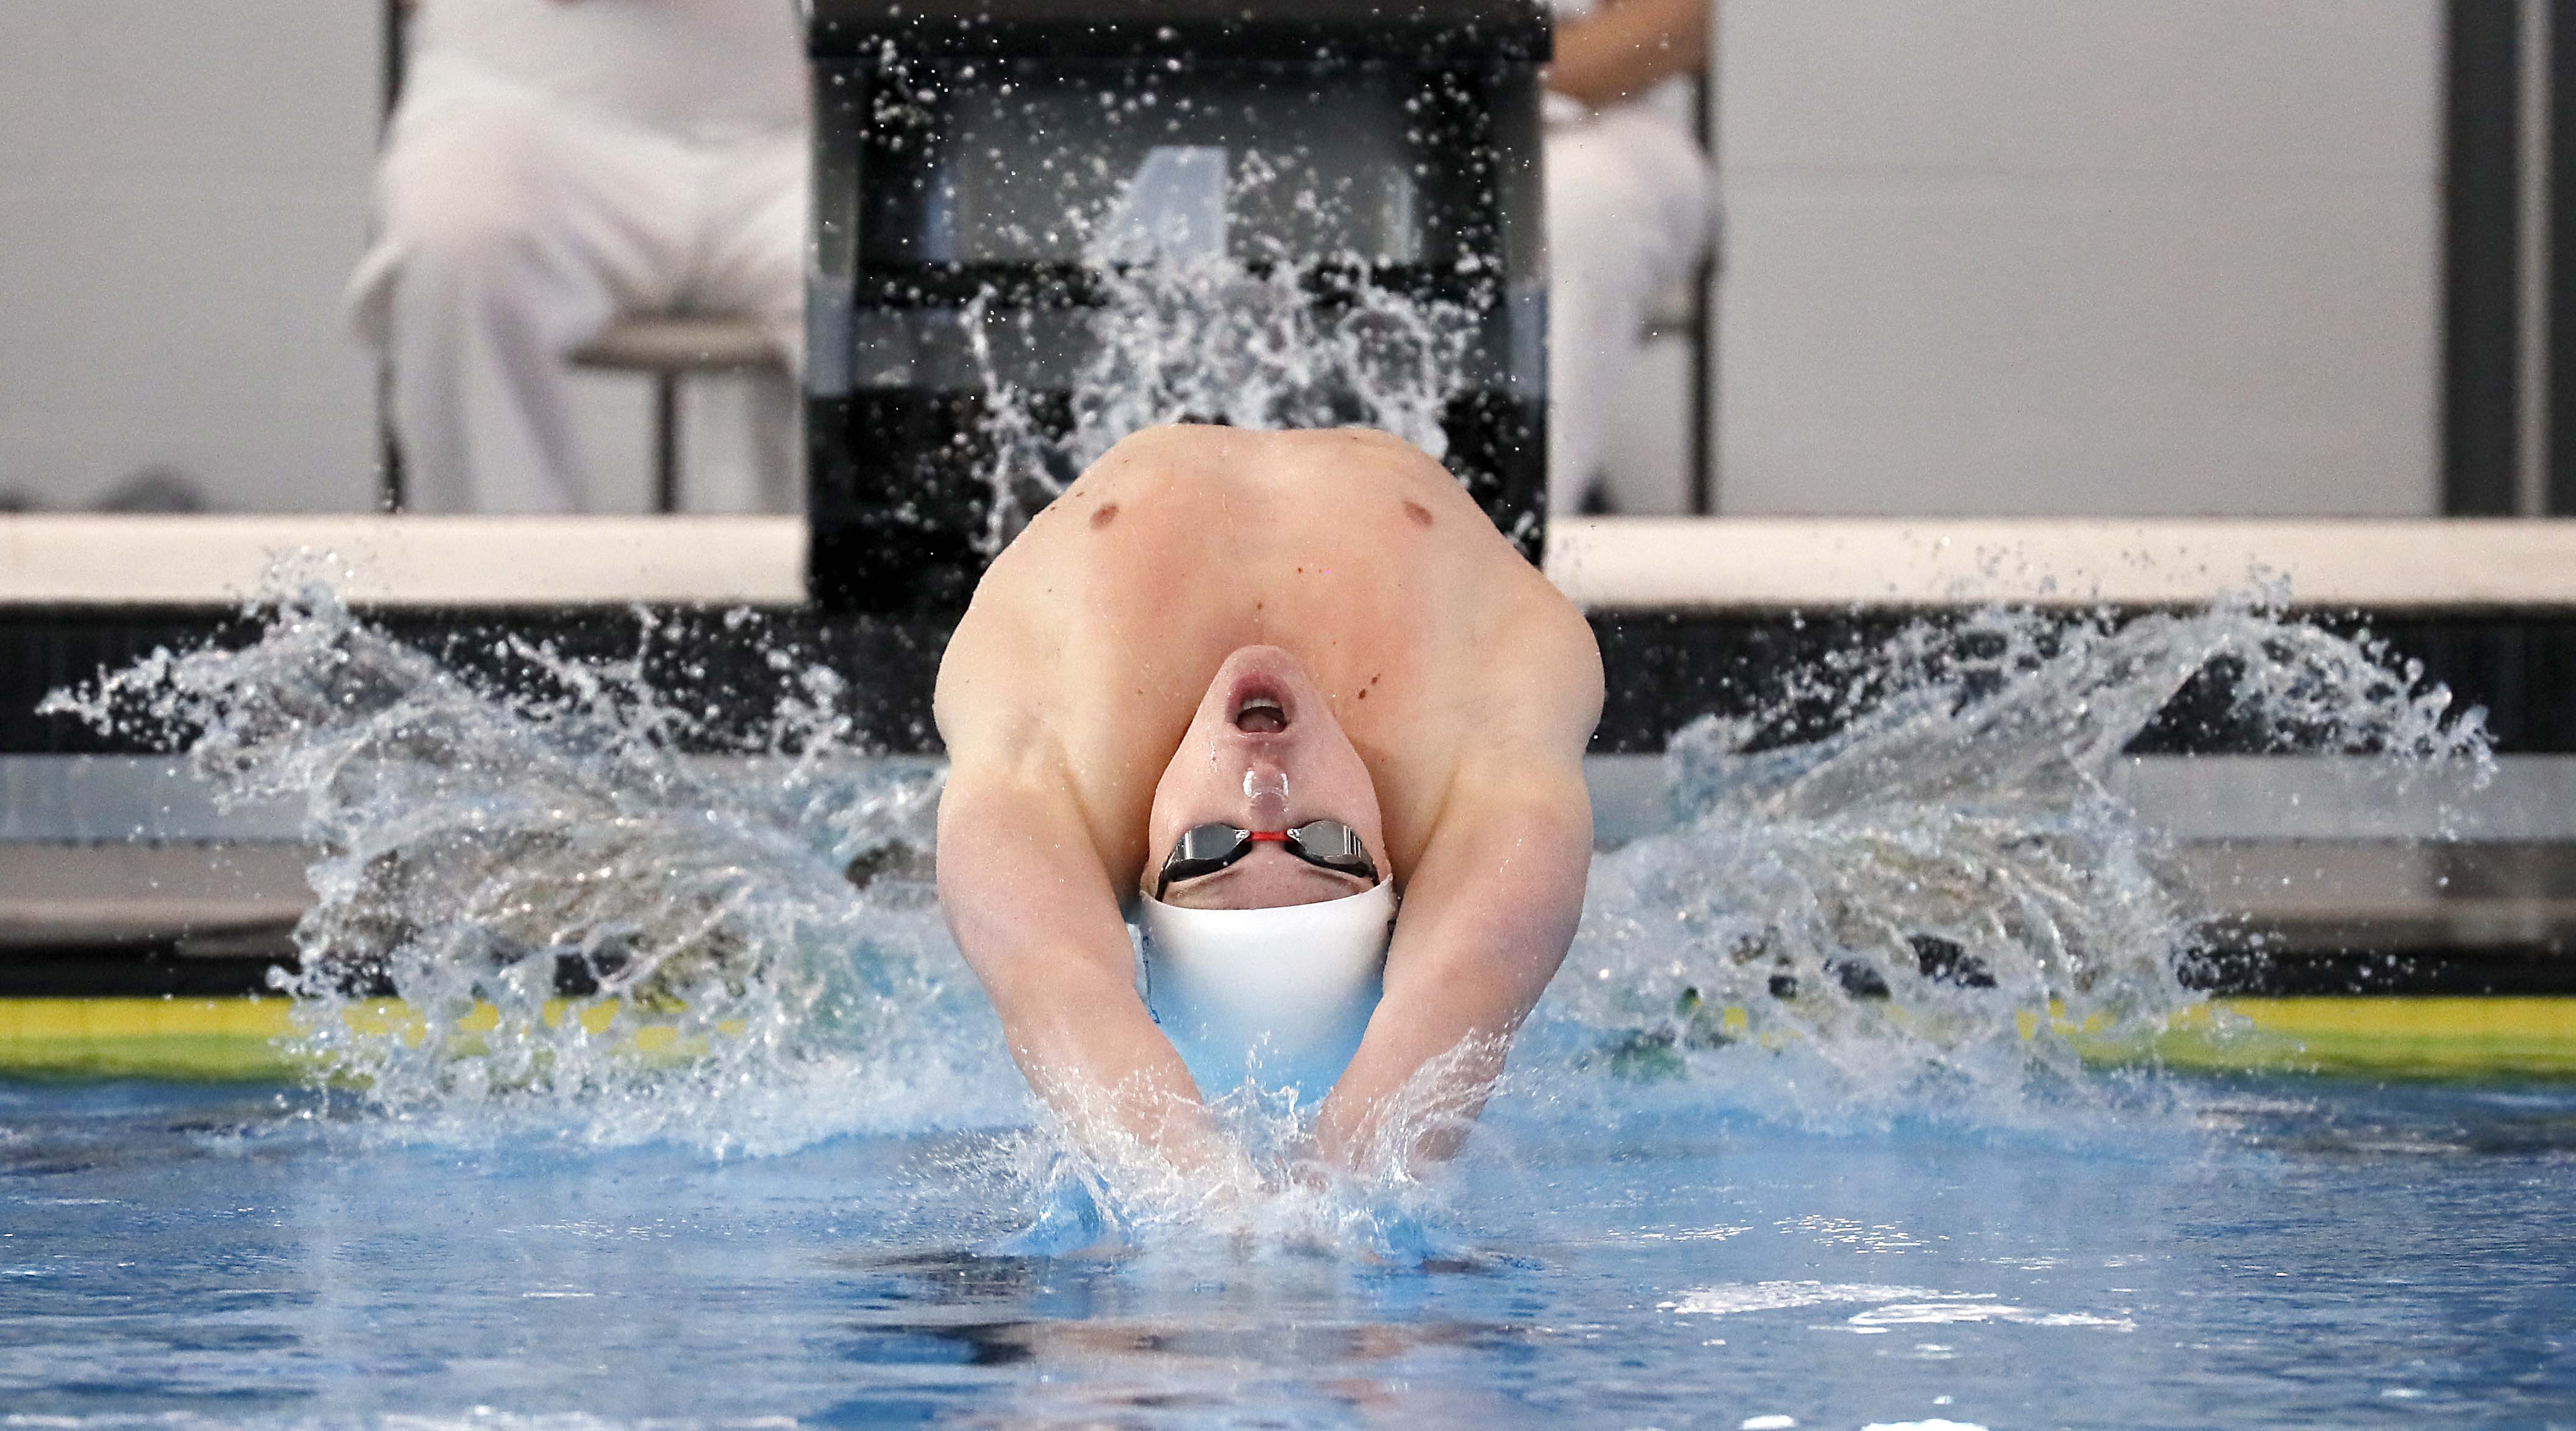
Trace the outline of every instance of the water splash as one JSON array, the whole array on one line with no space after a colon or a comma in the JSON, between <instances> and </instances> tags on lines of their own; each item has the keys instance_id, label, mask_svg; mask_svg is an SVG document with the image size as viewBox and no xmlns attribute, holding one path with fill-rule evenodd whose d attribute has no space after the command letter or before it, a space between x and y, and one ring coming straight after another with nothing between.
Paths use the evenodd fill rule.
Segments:
<instances>
[{"instance_id":1,"label":"water splash","mask_svg":"<svg viewBox=\"0 0 2576 1431\"><path fill-rule=\"evenodd\" d=\"M298 801L304 836L326 852L307 874L318 901L294 931L302 968L280 986L298 1001L302 1045L328 1080L360 1086L376 1111L413 1129L476 1137L529 1129L600 1144L669 1137L721 1151L794 1146L848 1128L920 1125L928 1108L968 1121L1017 1112L1020 1095L993 1066L991 1017L948 943L926 879L939 772L864 760L849 745L839 675L773 646L766 657L793 689L750 738L729 742L701 716L668 703L645 675L660 629L647 613L632 655L590 662L506 636L500 650L538 677L513 694L486 688L352 615L328 589L289 570L245 611L260 633L244 650L158 651L80 693L56 692L43 707L130 732L187 732L191 764L225 802ZM739 640L761 641L756 621L742 613L726 620ZM862 891L844 872L887 865ZM680 751L731 747L714 761Z\"/></svg>"},{"instance_id":2,"label":"water splash","mask_svg":"<svg viewBox=\"0 0 2576 1431\"><path fill-rule=\"evenodd\" d=\"M177 741L226 799L301 801L319 904L297 929L302 971L289 981L308 1049L397 1136L679 1142L717 1152L784 1150L844 1131L1026 1126L1034 1112L980 992L947 937L928 882L938 770L870 759L850 744L843 679L734 616L727 637L760 647L791 693L739 738L670 702L647 675L666 632L646 615L630 655L592 661L503 637L509 656L543 679L503 692L359 620L320 583L287 576L247 612L260 628L248 647L154 655L46 708ZM1758 1096L1766 1118L1937 1109L1976 1119L2039 1092L2096 1089L2069 1030L2140 1041L2187 1000L2175 967L2209 910L2174 872L2166 840L2109 791L2110 765L2185 683L2214 664L2230 669L2238 723L2302 748L2371 752L2404 765L2487 760L2480 722L2381 649L2242 602L2201 613L2073 623L2014 611L1921 625L1819 664L1750 716L1698 720L1672 740L1666 768L1678 827L1597 858L1576 946L1527 1032L1501 1101L1582 1098L1613 1109ZM1232 1224L1258 1241L1438 1256L1440 1191L1391 1161L1367 1180L1322 1186L1294 1171L1306 1110L1237 1094L1217 1110L1256 1157ZM1202 1189L1100 1162L1041 1132L995 1141L1004 1186L1079 1235L1084 1224L1158 1238L1209 1222ZM1801 739L1820 709L1836 732Z\"/></svg>"},{"instance_id":3,"label":"water splash","mask_svg":"<svg viewBox=\"0 0 2576 1431\"><path fill-rule=\"evenodd\" d=\"M996 552L1051 498L1123 438L1151 427L1179 422L1212 422L1269 430L1358 425L1390 431L1440 460L1447 451L1444 411L1463 388L1476 315L1470 304L1399 294L1361 277L1341 277L1333 302L1319 302L1314 291L1326 273L1364 274L1357 261L1247 263L1219 255L1099 265L1100 302L1082 320L1086 354L1071 377L1071 423L1051 422L1020 387L1004 377L993 344L994 311L989 293L969 305L966 325L986 396L985 436L995 455L990 477L996 495L982 544Z\"/></svg>"},{"instance_id":4,"label":"water splash","mask_svg":"<svg viewBox=\"0 0 2576 1431\"><path fill-rule=\"evenodd\" d=\"M1066 388L1070 416L1043 414L1033 396L1007 377L993 341L1007 314L987 288L965 312L970 351L982 384L994 499L981 545L996 552L1055 494L1127 435L1179 421L1273 430L1358 425L1388 430L1440 460L1448 449L1444 412L1463 390L1481 302L1397 292L1377 282L1365 255L1301 256L1270 235L1230 236L1230 215L1289 179L1257 152L1231 156L1220 146L1159 146L1098 210L1061 216L1081 237L1082 264L1095 291L1076 328L1079 360L1045 381ZM1291 205L1316 214L1342 204L1305 189Z\"/></svg>"},{"instance_id":5,"label":"water splash","mask_svg":"<svg viewBox=\"0 0 2576 1431\"><path fill-rule=\"evenodd\" d=\"M1430 1061L1392 1095L1366 1146L1344 1167L1314 1157L1309 1138L1318 1104L1249 1077L1239 1088L1212 1091L1201 1110L1173 1110L1194 1123L1201 1114L1227 1152L1213 1163L1186 1164L1129 1132L1137 1105L1133 1092L1074 1094L1072 1105L1052 1108L1046 1126L997 1145L1015 1185L1036 1190L1034 1221L994 1249L1012 1255L1092 1254L1211 1240L1241 1251L1347 1253L1401 1266L1476 1261L1446 1216L1453 1190L1452 1169L1412 1156L1427 1139L1463 1132L1488 1085L1473 1076L1498 1050L1490 1045L1460 1048Z\"/></svg>"},{"instance_id":6,"label":"water splash","mask_svg":"<svg viewBox=\"0 0 2576 1431\"><path fill-rule=\"evenodd\" d=\"M2177 968L2213 910L2178 874L2169 840L2109 790L2110 767L2189 681L2216 667L2230 677L2236 725L2286 749L2369 753L2403 766L2492 763L2480 712L2452 713L2449 694L2376 644L2282 618L2280 590L2199 613L2066 623L2027 612L1984 611L1955 626L1927 621L1822 663L1752 716L1699 719L1670 740L1665 762L1676 828L1595 860L1580 934L1540 1016L1614 1036L1627 1064L1678 1072L1710 1054L1789 1055L1815 1078L1781 1080L1765 1092L1814 1114L1901 1096L1984 1106L2011 1092L2081 1086L2079 1043L2137 1048L2189 1001ZM1836 733L1814 741L1791 738L1823 710Z\"/></svg>"}]
</instances>

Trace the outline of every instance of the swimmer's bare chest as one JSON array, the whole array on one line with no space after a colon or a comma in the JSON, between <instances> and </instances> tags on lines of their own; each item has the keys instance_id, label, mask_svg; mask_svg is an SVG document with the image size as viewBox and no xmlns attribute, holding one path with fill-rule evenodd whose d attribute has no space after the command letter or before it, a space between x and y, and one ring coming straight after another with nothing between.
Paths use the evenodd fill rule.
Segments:
<instances>
[{"instance_id":1,"label":"swimmer's bare chest","mask_svg":"<svg viewBox=\"0 0 2576 1431\"><path fill-rule=\"evenodd\" d=\"M1500 676L1490 638L1531 574L1447 474L1365 450L1337 463L1326 434L1302 434L1285 461L1271 445L1284 435L1253 435L1265 450L1241 465L1200 460L1095 469L1055 501L996 565L993 579L1012 582L1011 606L1034 638L1021 648L1041 654L1024 693L1047 704L1046 725L1064 753L1103 850L1120 869L1142 859L1141 834L1154 785L1219 664L1241 646L1273 644L1297 654L1327 696L1377 784L1399 870L1419 852L1464 739L1460 720Z\"/></svg>"}]
</instances>

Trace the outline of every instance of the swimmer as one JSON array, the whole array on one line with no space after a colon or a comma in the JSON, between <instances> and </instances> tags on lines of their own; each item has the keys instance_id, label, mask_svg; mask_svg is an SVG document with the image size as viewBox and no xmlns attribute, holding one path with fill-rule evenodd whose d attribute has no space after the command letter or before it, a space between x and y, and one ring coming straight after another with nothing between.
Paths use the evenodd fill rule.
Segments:
<instances>
[{"instance_id":1,"label":"swimmer","mask_svg":"<svg viewBox=\"0 0 2576 1431\"><path fill-rule=\"evenodd\" d=\"M1276 432L1180 425L1124 440L1047 507L992 563L943 657L934 710L952 765L939 816L937 872L945 915L1032 1086L1080 1132L1114 1130L1185 1169L1240 1165L1201 1101L1285 1069L1314 1100L1313 1153L1339 1166L1442 1159L1454 1152L1524 1019L1561 963L1580 915L1592 820L1580 762L1602 707L1603 671L1587 622L1505 539L1437 462L1402 440L1369 429ZM1399 1095L1429 1065L1432 1101L1462 1116L1384 1136ZM1141 996L1129 914L1145 932Z\"/></svg>"}]
</instances>

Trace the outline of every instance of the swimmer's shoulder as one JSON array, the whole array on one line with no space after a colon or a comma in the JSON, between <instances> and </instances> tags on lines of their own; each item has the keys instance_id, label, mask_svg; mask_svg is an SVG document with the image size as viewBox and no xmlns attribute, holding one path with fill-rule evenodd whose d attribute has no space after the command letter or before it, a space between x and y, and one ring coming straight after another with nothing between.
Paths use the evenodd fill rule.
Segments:
<instances>
[{"instance_id":1,"label":"swimmer's shoulder","mask_svg":"<svg viewBox=\"0 0 2576 1431\"><path fill-rule=\"evenodd\" d=\"M1529 599L1526 648L1533 680L1544 684L1555 708L1550 726L1559 737L1570 737L1578 754L1587 746L1603 710L1607 683L1598 640L1587 616L1533 568L1525 568L1528 574L1524 586Z\"/></svg>"},{"instance_id":2,"label":"swimmer's shoulder","mask_svg":"<svg viewBox=\"0 0 2576 1431\"><path fill-rule=\"evenodd\" d=\"M1509 712L1518 736L1580 755L1598 722L1605 698L1605 679L1597 638L1585 613L1498 531L1480 508L1460 490L1457 496L1476 532L1475 553L1467 559L1470 576L1460 583L1466 601L1463 681L1495 695L1483 708Z\"/></svg>"},{"instance_id":3,"label":"swimmer's shoulder","mask_svg":"<svg viewBox=\"0 0 2576 1431\"><path fill-rule=\"evenodd\" d=\"M932 706L933 723L951 759L960 764L978 762L1030 744L1037 732L1040 702L1032 699L1048 681L1045 640L1019 613L1020 605L989 570L943 651L934 688Z\"/></svg>"},{"instance_id":4,"label":"swimmer's shoulder","mask_svg":"<svg viewBox=\"0 0 2576 1431\"><path fill-rule=\"evenodd\" d=\"M1116 630L1139 603L1164 604L1169 593L1147 578L1173 544L1156 530L1170 523L1155 520L1159 495L1189 474L1164 456L1191 444L1155 438L1158 429L1121 443L1039 511L989 564L946 647L934 696L934 720L954 759L989 751L998 759L1019 761L1018 752L1054 739L1056 715L1078 704L1062 698L1069 683L1098 680L1077 653L1097 652L1084 633L1104 623Z\"/></svg>"},{"instance_id":5,"label":"swimmer's shoulder","mask_svg":"<svg viewBox=\"0 0 2576 1431\"><path fill-rule=\"evenodd\" d=\"M1064 627L1082 603L1067 587L1084 579L1080 561L1059 550L1044 512L985 569L942 654L933 695L933 721L952 759L1013 758L1046 734L1043 712L1062 706L1052 695L1064 680Z\"/></svg>"}]
</instances>

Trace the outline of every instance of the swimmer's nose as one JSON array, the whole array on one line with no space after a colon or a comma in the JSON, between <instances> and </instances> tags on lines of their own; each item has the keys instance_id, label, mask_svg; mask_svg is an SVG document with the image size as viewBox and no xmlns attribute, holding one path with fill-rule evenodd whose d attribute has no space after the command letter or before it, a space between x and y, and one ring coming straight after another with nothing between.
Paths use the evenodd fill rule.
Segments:
<instances>
[{"instance_id":1,"label":"swimmer's nose","mask_svg":"<svg viewBox=\"0 0 2576 1431\"><path fill-rule=\"evenodd\" d=\"M1274 765L1256 765L1246 769L1242 788L1250 808L1248 813L1255 829L1262 830L1285 829L1289 797L1288 777L1286 771Z\"/></svg>"}]
</instances>

